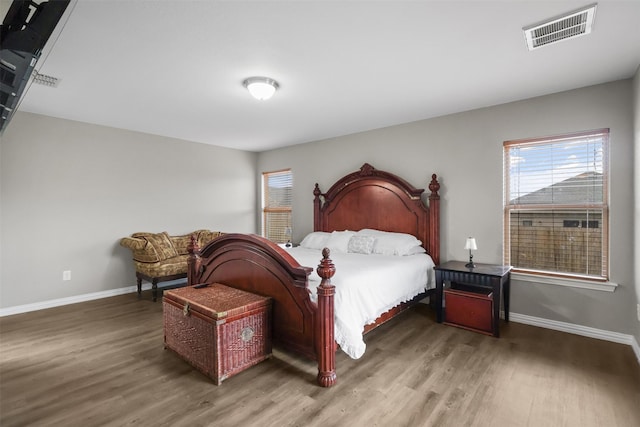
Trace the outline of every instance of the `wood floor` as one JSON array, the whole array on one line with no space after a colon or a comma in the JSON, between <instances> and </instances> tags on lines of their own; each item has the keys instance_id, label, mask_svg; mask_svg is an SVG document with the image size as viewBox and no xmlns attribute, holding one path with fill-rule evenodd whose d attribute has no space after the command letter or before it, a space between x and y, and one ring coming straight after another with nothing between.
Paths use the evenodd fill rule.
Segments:
<instances>
[{"instance_id":1,"label":"wood floor","mask_svg":"<svg viewBox=\"0 0 640 427\"><path fill-rule=\"evenodd\" d=\"M640 426L640 368L631 347L514 323L502 324L502 337L498 339L435 323L430 307L420 305L367 336L367 351L361 360L351 360L340 351L337 355L338 385L326 390L315 385L316 364L275 349L273 357L217 386L170 351L163 349L162 304L151 302L149 293L141 301L133 294L0 318L0 426L18 426L410 426Z\"/></svg>"}]
</instances>

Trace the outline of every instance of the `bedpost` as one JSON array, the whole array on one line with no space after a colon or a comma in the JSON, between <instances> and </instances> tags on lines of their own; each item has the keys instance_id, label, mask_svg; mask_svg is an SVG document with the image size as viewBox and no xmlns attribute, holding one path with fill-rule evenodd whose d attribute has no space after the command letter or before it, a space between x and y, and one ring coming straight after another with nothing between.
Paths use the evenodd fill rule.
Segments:
<instances>
[{"instance_id":1,"label":"bedpost","mask_svg":"<svg viewBox=\"0 0 640 427\"><path fill-rule=\"evenodd\" d=\"M440 197L438 193L440 185L437 179L437 175L433 173L429 188L431 192L429 196L429 237L430 235L428 252L432 257L435 264L438 265L440 261Z\"/></svg>"},{"instance_id":2,"label":"bedpost","mask_svg":"<svg viewBox=\"0 0 640 427\"><path fill-rule=\"evenodd\" d=\"M314 197L314 231L319 231L323 230L321 222L321 202L320 198L321 194L318 183L316 183L313 191Z\"/></svg>"},{"instance_id":3,"label":"bedpost","mask_svg":"<svg viewBox=\"0 0 640 427\"><path fill-rule=\"evenodd\" d=\"M321 284L317 287L318 299L318 313L316 331L317 329L316 344L318 363L318 372L317 381L320 386L325 387L330 387L336 383L335 358L336 346L335 348L334 325L335 321L334 316L334 302L335 286L331 284L331 278L335 273L335 268L329 256L330 252L329 248L324 248L322 252L323 257L316 271L321 278Z\"/></svg>"},{"instance_id":4,"label":"bedpost","mask_svg":"<svg viewBox=\"0 0 640 427\"><path fill-rule=\"evenodd\" d=\"M190 237L190 242L187 248L188 254L189 254L187 262L188 266L187 275L187 285L190 286L197 284L198 279L201 266L201 262L200 249L197 240L196 235L192 234Z\"/></svg>"}]
</instances>

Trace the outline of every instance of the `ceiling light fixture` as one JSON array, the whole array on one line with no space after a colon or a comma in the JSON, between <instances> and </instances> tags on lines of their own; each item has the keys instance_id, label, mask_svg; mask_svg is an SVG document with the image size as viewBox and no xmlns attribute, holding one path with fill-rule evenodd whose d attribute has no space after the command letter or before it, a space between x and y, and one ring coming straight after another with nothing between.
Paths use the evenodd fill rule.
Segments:
<instances>
[{"instance_id":1,"label":"ceiling light fixture","mask_svg":"<svg viewBox=\"0 0 640 427\"><path fill-rule=\"evenodd\" d=\"M266 100L272 97L275 92L279 87L279 84L273 79L266 77L251 77L244 80L243 84L247 89L253 97L259 100Z\"/></svg>"}]
</instances>

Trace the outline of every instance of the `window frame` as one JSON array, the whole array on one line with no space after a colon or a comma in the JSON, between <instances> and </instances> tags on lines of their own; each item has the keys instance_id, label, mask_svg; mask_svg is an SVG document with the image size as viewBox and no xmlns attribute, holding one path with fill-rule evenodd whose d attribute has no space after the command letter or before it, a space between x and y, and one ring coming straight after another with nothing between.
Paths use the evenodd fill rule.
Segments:
<instances>
[{"instance_id":1,"label":"window frame","mask_svg":"<svg viewBox=\"0 0 640 427\"><path fill-rule=\"evenodd\" d=\"M542 270L513 266L514 277L522 280L553 284L557 284L594 289L599 289L604 283L606 290L613 290L617 285L609 282L610 272L609 198L608 184L610 177L609 157L610 143L610 132L608 128L537 138L504 141L503 146L504 183L503 194L503 260L506 265L511 264L511 213L515 211L519 212L523 211L528 212L555 210L559 211L573 209L587 212L591 210L602 210L602 216L600 230L602 236L601 249L602 268L600 275L592 275L559 271ZM570 140L578 140L595 137L602 137L602 203L564 204L514 204L510 203L516 197L511 197L511 159L510 150L515 147L526 147L539 146L545 144L563 144Z\"/></svg>"},{"instance_id":2,"label":"window frame","mask_svg":"<svg viewBox=\"0 0 640 427\"><path fill-rule=\"evenodd\" d=\"M289 213L289 220L285 228L283 235L286 240L282 241L272 240L276 243L283 243L290 242L292 233L292 194L291 194L288 206L281 206L273 207L269 206L269 179L276 176L288 174L291 185L291 189L293 190L293 176L291 168L265 172L262 173L262 220L261 222L262 226L261 235L266 238L269 238L268 233L268 217L270 213Z\"/></svg>"}]
</instances>

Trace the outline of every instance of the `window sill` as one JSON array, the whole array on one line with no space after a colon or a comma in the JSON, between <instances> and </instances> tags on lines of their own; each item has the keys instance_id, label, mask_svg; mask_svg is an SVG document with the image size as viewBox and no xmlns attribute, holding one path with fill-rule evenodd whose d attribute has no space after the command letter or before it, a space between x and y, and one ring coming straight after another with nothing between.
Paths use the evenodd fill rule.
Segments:
<instances>
[{"instance_id":1,"label":"window sill","mask_svg":"<svg viewBox=\"0 0 640 427\"><path fill-rule=\"evenodd\" d=\"M614 292L618 284L611 282L596 282L584 280L564 278L545 276L517 272L511 272L511 279L514 280L531 282L543 284L555 285L579 288L610 292Z\"/></svg>"}]
</instances>

